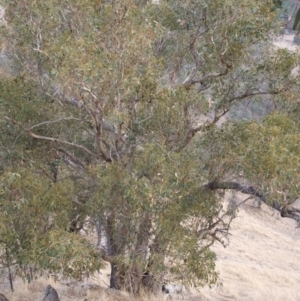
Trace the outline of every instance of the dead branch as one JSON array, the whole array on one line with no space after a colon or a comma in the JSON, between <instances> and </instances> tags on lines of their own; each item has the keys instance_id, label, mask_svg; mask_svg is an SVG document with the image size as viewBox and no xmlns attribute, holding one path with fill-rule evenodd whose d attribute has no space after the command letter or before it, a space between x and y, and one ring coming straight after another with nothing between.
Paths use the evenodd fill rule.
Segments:
<instances>
[{"instance_id":1,"label":"dead branch","mask_svg":"<svg viewBox=\"0 0 300 301\"><path fill-rule=\"evenodd\" d=\"M207 224L198 231L199 239L205 239L208 235L211 239L211 240L207 246L208 247L212 245L214 241L218 241L220 243L225 247L226 247L226 239L228 242L228 237L231 224L231 223L235 217L235 216L232 212L237 209L240 205L244 203L250 199L254 197L255 196L250 196L244 200L239 204L229 210L226 210L222 215L211 221L207 221ZM225 221L226 216L229 217L229 220Z\"/></svg>"}]
</instances>

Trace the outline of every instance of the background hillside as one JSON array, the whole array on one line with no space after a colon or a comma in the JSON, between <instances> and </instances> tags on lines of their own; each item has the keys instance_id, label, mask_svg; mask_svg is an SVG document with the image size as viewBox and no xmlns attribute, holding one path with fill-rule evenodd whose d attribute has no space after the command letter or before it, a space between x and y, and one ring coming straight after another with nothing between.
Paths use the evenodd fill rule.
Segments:
<instances>
[{"instance_id":1,"label":"background hillside","mask_svg":"<svg viewBox=\"0 0 300 301\"><path fill-rule=\"evenodd\" d=\"M217 266L223 286L219 288L215 288L211 290L205 289L205 295L208 300L294 300L300 300L299 284L300 270L300 229L296 227L295 222L289 219L284 219L280 217L279 213L264 204L259 209L254 201L250 200L241 206L236 218L233 222L232 226L229 246L225 249L220 245L215 245L214 249L218 256L217 262Z\"/></svg>"},{"instance_id":2,"label":"background hillside","mask_svg":"<svg viewBox=\"0 0 300 301\"><path fill-rule=\"evenodd\" d=\"M284 219L280 217L279 213L264 204L259 209L255 200L249 200L239 208L236 218L233 220L229 244L226 248L217 243L213 248L217 255L217 267L222 285L210 289L206 287L197 292L193 290L184 297L185 300L214 300L218 301L235 300L255 301L280 300L292 301L300 299L299 283L300 271L300 228L296 228L296 223L289 219ZM46 286L49 282L57 289L62 301L67 300L80 301L88 296L88 300L133 300L133 298L124 293L116 294L105 289L108 279L109 269L102 270L102 274L96 277L92 277L84 283L78 283L73 286L67 286L49 279L41 278L28 285L19 281L15 281L16 291L13 295L10 291L7 279L1 278L0 292L4 293L11 301L41 300ZM234 198L235 202L240 202L246 197L238 193L234 194L226 193L225 199L226 203ZM137 297L137 300L149 300L148 296ZM158 297L152 296L152 300L163 300L163 296ZM98 284L101 288L96 286L92 289L88 290L92 285Z\"/></svg>"}]
</instances>

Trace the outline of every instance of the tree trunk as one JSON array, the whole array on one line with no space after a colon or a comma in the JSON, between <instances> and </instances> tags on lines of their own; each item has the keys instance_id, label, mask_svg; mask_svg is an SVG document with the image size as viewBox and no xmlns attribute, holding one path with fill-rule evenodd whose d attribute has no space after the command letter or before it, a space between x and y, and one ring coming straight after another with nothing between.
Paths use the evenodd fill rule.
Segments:
<instances>
[{"instance_id":1,"label":"tree trunk","mask_svg":"<svg viewBox=\"0 0 300 301\"><path fill-rule=\"evenodd\" d=\"M147 287L147 290L152 290L154 286L150 283L154 278L147 269L148 265L147 258L149 254L149 239L151 231L151 215L145 215L136 234L127 233L128 229L124 230L125 224L120 230L115 216L115 212L112 210L107 216L105 224L103 227L106 233L107 245L107 251L103 259L109 261L111 266L110 288L119 289L123 289L134 294L138 293L142 287ZM128 243L126 235L131 235L132 240L136 240L135 244L130 246ZM130 260L126 260L126 257L130 258Z\"/></svg>"}]
</instances>

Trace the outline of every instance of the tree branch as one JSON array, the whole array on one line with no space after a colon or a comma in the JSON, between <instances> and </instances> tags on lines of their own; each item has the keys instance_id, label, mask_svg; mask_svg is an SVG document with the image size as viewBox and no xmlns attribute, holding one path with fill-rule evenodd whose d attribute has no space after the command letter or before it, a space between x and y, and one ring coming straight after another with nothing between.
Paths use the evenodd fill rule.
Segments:
<instances>
[{"instance_id":1,"label":"tree branch","mask_svg":"<svg viewBox=\"0 0 300 301\"><path fill-rule=\"evenodd\" d=\"M236 100L242 100L248 97L258 96L263 95L277 95L281 93L286 92L289 88L289 86L287 86L283 88L278 90L272 91L263 91L251 92L247 91L244 93L238 96L233 97L228 100L228 103L231 103Z\"/></svg>"},{"instance_id":2,"label":"tree branch","mask_svg":"<svg viewBox=\"0 0 300 301\"><path fill-rule=\"evenodd\" d=\"M204 124L202 124L195 128L190 128L187 133L183 141L175 150L177 152L179 152L183 150L190 142L193 138L197 132L206 130L216 124L222 116L223 116L229 111L225 110L220 115L216 115L213 120L214 121L208 122L207 122Z\"/></svg>"},{"instance_id":3,"label":"tree branch","mask_svg":"<svg viewBox=\"0 0 300 301\"><path fill-rule=\"evenodd\" d=\"M238 191L245 194L249 194L259 198L261 201L266 202L266 200L263 194L262 194L253 186L248 186L239 184L241 183L233 182L224 182L212 181L205 185L205 188L210 190L225 189L229 189Z\"/></svg>"},{"instance_id":4,"label":"tree branch","mask_svg":"<svg viewBox=\"0 0 300 301\"><path fill-rule=\"evenodd\" d=\"M30 128L31 130L36 127L38 127L44 125L52 124L57 123L63 121L74 120L78 121L82 121L82 120L77 118L71 117L67 117L63 118L60 118L56 120L50 121L46 121L33 126Z\"/></svg>"},{"instance_id":5,"label":"tree branch","mask_svg":"<svg viewBox=\"0 0 300 301\"><path fill-rule=\"evenodd\" d=\"M193 84L201 83L209 79L222 76L227 74L230 68L229 67L225 67L227 68L222 72L216 73L210 73L198 79L193 80L190 82L190 86L195 85Z\"/></svg>"},{"instance_id":6,"label":"tree branch","mask_svg":"<svg viewBox=\"0 0 300 301\"><path fill-rule=\"evenodd\" d=\"M182 143L177 147L175 151L179 152L185 148L190 142L197 132L206 130L216 124L220 119L223 116L230 110L228 109L224 109L222 113L219 114L214 117L213 121L202 124L199 126L195 128L190 128L187 133ZM241 100L250 97L261 95L276 95L285 92L289 89L289 85L279 90L271 91L263 91L251 92L247 91L244 93L238 96L233 97L227 101L229 102L227 103L231 103L237 100Z\"/></svg>"},{"instance_id":7,"label":"tree branch","mask_svg":"<svg viewBox=\"0 0 300 301\"><path fill-rule=\"evenodd\" d=\"M195 63L196 66L195 66L190 74L187 78L183 83L183 84L187 89L194 85L198 83L202 84L206 81L212 78L214 78L226 75L232 67L233 66L229 63L224 61L224 55L227 50L227 46L225 49L222 53L219 54L220 61L222 65L226 66L224 71L218 72L208 73L210 74L205 75L198 79L194 79L196 76L201 67L205 65L204 59L200 57L195 48L195 43L198 38L207 32L208 32L209 29L206 24L204 31L200 32L200 27L190 43L190 50L194 59ZM200 87L199 91L203 90ZM227 43L228 45L228 42L226 38Z\"/></svg>"},{"instance_id":8,"label":"tree branch","mask_svg":"<svg viewBox=\"0 0 300 301\"><path fill-rule=\"evenodd\" d=\"M56 138L39 135L36 134L31 131L31 129L26 128L20 123L6 116L4 116L5 119L9 121L22 127L24 131L26 131L30 137L31 136L33 138L38 139L56 142L71 146L82 150L88 154L94 157L98 158L98 156L82 145L67 141Z\"/></svg>"},{"instance_id":9,"label":"tree branch","mask_svg":"<svg viewBox=\"0 0 300 301\"><path fill-rule=\"evenodd\" d=\"M80 160L73 155L65 149L61 147L59 147L58 150L59 151L63 153L71 159L72 161L73 162L78 165L85 170L86 170L86 165Z\"/></svg>"},{"instance_id":10,"label":"tree branch","mask_svg":"<svg viewBox=\"0 0 300 301\"><path fill-rule=\"evenodd\" d=\"M258 189L253 186L242 185L242 184L235 182L224 182L212 181L205 185L204 188L211 190L225 189L223 190L229 189L238 191L242 193L252 195L259 198L262 202L266 203L269 206L280 212L281 216L293 219L297 222L298 226L300 226L300 209L294 207L289 204L278 204L278 202L276 202L269 204L266 201L265 195L261 193Z\"/></svg>"}]
</instances>

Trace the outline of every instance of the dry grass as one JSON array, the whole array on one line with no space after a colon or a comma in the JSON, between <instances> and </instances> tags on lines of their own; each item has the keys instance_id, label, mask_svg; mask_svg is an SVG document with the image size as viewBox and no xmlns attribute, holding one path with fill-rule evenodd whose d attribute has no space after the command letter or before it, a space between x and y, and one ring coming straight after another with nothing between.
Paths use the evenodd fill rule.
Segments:
<instances>
[{"instance_id":1,"label":"dry grass","mask_svg":"<svg viewBox=\"0 0 300 301\"><path fill-rule=\"evenodd\" d=\"M98 286L88 288L88 286L83 286L80 284L73 286L69 286L63 285L50 279L43 278L39 278L39 279L29 284L27 284L19 280L15 282L15 289L14 293L10 292L4 285L0 286L0 292L4 294L10 301L35 301L33 300L41 301L44 295L44 292L47 285L50 284L56 289L61 301L82 301L84 300L93 301L161 301L165 300L164 294L154 295L141 294L138 296L133 296L125 292L110 289ZM183 299L180 297L181 301Z\"/></svg>"},{"instance_id":2,"label":"dry grass","mask_svg":"<svg viewBox=\"0 0 300 301\"><path fill-rule=\"evenodd\" d=\"M201 301L208 300L221 301L227 300L248 301L254 300L265 301L289 301L300 300L299 280L300 276L300 230L293 220L284 219L276 212L263 204L259 210L251 199L240 208L236 219L233 221L229 246L225 249L220 245L214 246L214 250L217 254L217 268L220 273L220 278L223 283L223 287L207 288L202 288L199 292L191 291L188 296L176 298L180 300ZM29 284L24 283L20 280L15 280L15 293L10 293L7 279L0 279L0 291L11 301L23 301L42 300L43 295L47 284L51 284L57 291L62 301L82 301L86 299L90 301L157 301L164 300L164 295L152 296L144 294L134 297L124 292L113 291L107 288L109 273L109 268L105 267L101 274L93 276L86 282L67 285L61 282L55 282L51 279L41 278ZM239 199L245 198L245 195L238 195ZM230 195L226 193L225 198L229 199Z\"/></svg>"},{"instance_id":3,"label":"dry grass","mask_svg":"<svg viewBox=\"0 0 300 301\"><path fill-rule=\"evenodd\" d=\"M241 207L237 215L237 218L233 221L230 241L230 245L225 249L218 245L214 246L214 251L218 254L217 265L224 287L210 290L206 288L202 291L211 300L255 300L268 301L266 300L278 301L283 300L287 301L300 300L300 292L298 285L300 274L300 228L295 228L296 224L293 220L281 218L278 212L263 204L260 209L251 200ZM239 195L241 198L246 196Z\"/></svg>"}]
</instances>

